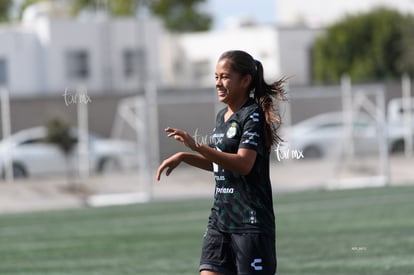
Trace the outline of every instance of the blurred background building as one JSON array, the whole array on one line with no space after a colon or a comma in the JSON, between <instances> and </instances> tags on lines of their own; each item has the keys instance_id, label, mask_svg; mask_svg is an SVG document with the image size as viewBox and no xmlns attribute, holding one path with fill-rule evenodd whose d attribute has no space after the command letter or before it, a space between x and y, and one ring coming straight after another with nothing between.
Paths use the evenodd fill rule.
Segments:
<instances>
[{"instance_id":1,"label":"blurred background building","mask_svg":"<svg viewBox=\"0 0 414 275\"><path fill-rule=\"evenodd\" d=\"M12 96L53 95L61 95L66 88L75 88L80 85L86 86L91 94L126 94L142 90L149 77L159 87L192 87L197 86L208 87L212 85L213 73L218 56L226 50L241 48L248 51L263 63L266 68L266 73L269 78L282 75L294 76L291 82L303 85L310 84L310 63L309 51L312 46L312 42L320 30L306 27L278 27L274 25L259 25L253 22L245 22L241 20L231 28L218 31L177 34L167 32L160 21L154 17L138 18L133 17L125 18L111 17L104 13L98 13L88 18L71 18L65 7L49 2L43 2L27 7L19 24L3 24L0 29L1 40L0 51L0 70L3 81L10 90Z\"/></svg>"},{"instance_id":2,"label":"blurred background building","mask_svg":"<svg viewBox=\"0 0 414 275\"><path fill-rule=\"evenodd\" d=\"M74 89L80 85L86 86L91 93L130 93L142 88L149 74L154 77L153 81L161 83L160 64L159 60L162 45L163 29L159 21L152 18L141 19L133 18L111 18L103 13L97 14L93 17L77 20L70 18L68 12L62 7L51 2L41 2L27 8L23 15L21 24L3 25L0 31L1 40L0 51L0 59L6 73L3 77L12 96L35 95L62 95L65 87Z\"/></svg>"}]
</instances>

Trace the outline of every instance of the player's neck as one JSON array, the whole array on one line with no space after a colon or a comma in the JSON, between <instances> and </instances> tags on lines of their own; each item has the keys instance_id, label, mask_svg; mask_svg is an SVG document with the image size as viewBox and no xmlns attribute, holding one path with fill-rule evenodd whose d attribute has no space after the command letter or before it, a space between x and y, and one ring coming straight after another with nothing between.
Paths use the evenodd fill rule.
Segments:
<instances>
[{"instance_id":1,"label":"player's neck","mask_svg":"<svg viewBox=\"0 0 414 275\"><path fill-rule=\"evenodd\" d=\"M248 100L248 97L244 98L242 98L236 102L233 102L229 104L227 104L227 113L230 115L237 112Z\"/></svg>"}]
</instances>

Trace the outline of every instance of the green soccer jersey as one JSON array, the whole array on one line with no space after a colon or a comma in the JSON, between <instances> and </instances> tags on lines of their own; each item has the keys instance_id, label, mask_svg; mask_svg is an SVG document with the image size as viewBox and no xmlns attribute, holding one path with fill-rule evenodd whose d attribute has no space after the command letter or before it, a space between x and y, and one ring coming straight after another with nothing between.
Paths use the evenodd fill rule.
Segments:
<instances>
[{"instance_id":1,"label":"green soccer jersey","mask_svg":"<svg viewBox=\"0 0 414 275\"><path fill-rule=\"evenodd\" d=\"M216 122L216 126L213 132L210 146L220 151L230 153L237 153L239 148L245 148L257 151L257 156L253 167L249 174L244 176L232 171L224 169L213 162L213 167L216 184L214 202L209 220L209 226L224 232L235 233L265 233L274 236L275 232L275 221L273 208L272 191L269 174L269 156L270 152L266 147L264 143L264 115L262 110L251 97L245 105L239 110L230 116L228 120L224 122L224 115L228 109L226 107L217 114Z\"/></svg>"}]
</instances>

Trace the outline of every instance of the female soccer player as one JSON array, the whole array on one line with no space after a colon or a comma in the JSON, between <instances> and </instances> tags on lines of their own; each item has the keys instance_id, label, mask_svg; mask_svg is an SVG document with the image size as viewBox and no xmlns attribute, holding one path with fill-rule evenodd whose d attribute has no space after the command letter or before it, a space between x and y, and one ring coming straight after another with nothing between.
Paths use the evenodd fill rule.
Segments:
<instances>
[{"instance_id":1,"label":"female soccer player","mask_svg":"<svg viewBox=\"0 0 414 275\"><path fill-rule=\"evenodd\" d=\"M284 98L283 79L269 85L264 81L262 64L244 51L228 51L221 55L216 66L215 76L218 100L228 105L217 114L216 126L211 137L211 145L198 144L186 131L172 128L165 129L169 137L176 138L195 153L179 152L164 160L158 169L156 177L158 181L165 168L167 177L181 162L206 170L213 171L216 184L214 201L203 242L200 265L200 275L261 274L274 275L276 271L275 224L272 196L272 191L269 174L269 158L272 145L279 141L277 126L281 123L275 109L275 102Z\"/></svg>"}]
</instances>

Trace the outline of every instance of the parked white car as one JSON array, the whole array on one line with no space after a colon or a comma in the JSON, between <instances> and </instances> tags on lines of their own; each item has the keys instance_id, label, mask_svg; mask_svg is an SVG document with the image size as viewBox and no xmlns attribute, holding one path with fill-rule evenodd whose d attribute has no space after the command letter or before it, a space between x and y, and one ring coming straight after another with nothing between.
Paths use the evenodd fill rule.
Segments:
<instances>
[{"instance_id":1,"label":"parked white car","mask_svg":"<svg viewBox=\"0 0 414 275\"><path fill-rule=\"evenodd\" d=\"M352 150L350 144L347 144L346 134L343 121L343 114L340 112L334 112L330 113L323 113L302 121L290 127L282 128L282 138L286 141L280 148L280 150L294 150L303 152L303 158L318 158L340 153L346 150ZM353 118L352 129L352 139L353 149L356 154L369 154L380 151L380 143L376 122L366 114L361 113ZM396 129L391 125L386 125L387 139L387 146L389 151L393 151L397 141L401 139L401 132Z\"/></svg>"},{"instance_id":2,"label":"parked white car","mask_svg":"<svg viewBox=\"0 0 414 275\"><path fill-rule=\"evenodd\" d=\"M19 131L12 135L7 139L0 141L0 160L1 174L4 178L5 172L5 163L6 149L10 152L11 160L13 171L15 177L24 177L46 175L53 175L66 173L69 169L76 170L79 158L78 149L78 143L76 143L68 158L67 158L62 150L55 144L45 142L47 131L45 127L35 127ZM120 140L105 139L92 134L88 134L89 160L89 167L91 172L101 173L110 170L119 170L132 169L137 167L137 146L132 142ZM75 141L77 141L77 130L72 130L71 132Z\"/></svg>"}]
</instances>

